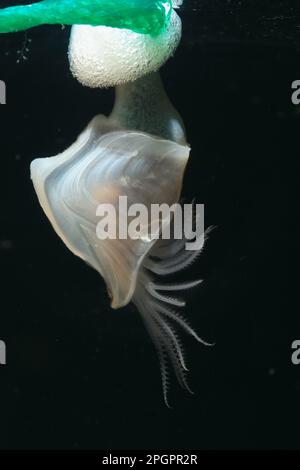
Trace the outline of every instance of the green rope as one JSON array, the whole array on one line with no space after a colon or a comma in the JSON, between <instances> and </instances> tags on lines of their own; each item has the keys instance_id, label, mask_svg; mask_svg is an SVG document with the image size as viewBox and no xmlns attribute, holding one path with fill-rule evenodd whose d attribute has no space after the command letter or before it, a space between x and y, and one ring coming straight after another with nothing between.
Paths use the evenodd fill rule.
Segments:
<instances>
[{"instance_id":1,"label":"green rope","mask_svg":"<svg viewBox=\"0 0 300 470\"><path fill-rule=\"evenodd\" d=\"M166 27L169 21L172 9L172 0L44 0L39 2L28 5L16 6L0 9L0 33L16 32L44 24L65 24L69 25L78 24L101 25L118 28L125 28L143 34L157 35Z\"/></svg>"}]
</instances>

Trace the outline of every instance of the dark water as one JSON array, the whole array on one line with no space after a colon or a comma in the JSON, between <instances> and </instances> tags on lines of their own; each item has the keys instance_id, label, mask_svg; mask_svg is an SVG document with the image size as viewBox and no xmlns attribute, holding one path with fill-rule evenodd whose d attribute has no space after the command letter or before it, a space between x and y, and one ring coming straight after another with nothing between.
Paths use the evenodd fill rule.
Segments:
<instances>
[{"instance_id":1,"label":"dark water","mask_svg":"<svg viewBox=\"0 0 300 470\"><path fill-rule=\"evenodd\" d=\"M88 89L79 85L70 75L67 58L69 28L45 27L0 38L0 78L7 83L7 105L0 107L1 162L0 209L0 264L1 268L0 337L7 345L7 366L0 366L0 448L114 448L224 449L299 448L300 367L291 363L291 342L300 338L300 309L289 300L288 286L294 278L292 236L298 211L295 203L296 165L299 157L300 113L291 102L291 82L300 78L300 18L298 2L261 0L250 2L211 1L191 2L183 12L184 37L176 56L161 70L168 93L185 121L192 153L185 179L183 195L206 205L206 225L217 225L202 257L186 274L187 278L205 277L205 284L188 295L188 317L203 337L216 342L214 349L203 347L186 338L192 373L190 379L196 395L188 396L174 384L170 395L174 410L168 410L163 403L157 358L140 318L132 307L117 311L111 311L103 281L96 273L69 252L51 228L39 205L30 180L29 164L36 157L54 155L68 147L95 113L110 113L114 92Z\"/></svg>"}]
</instances>

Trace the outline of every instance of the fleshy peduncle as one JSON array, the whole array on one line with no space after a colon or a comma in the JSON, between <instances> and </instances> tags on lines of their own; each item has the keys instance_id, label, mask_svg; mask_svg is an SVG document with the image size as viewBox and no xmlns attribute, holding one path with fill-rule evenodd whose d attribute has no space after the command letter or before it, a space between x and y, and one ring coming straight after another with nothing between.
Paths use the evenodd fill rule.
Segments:
<instances>
[{"instance_id":1,"label":"fleshy peduncle","mask_svg":"<svg viewBox=\"0 0 300 470\"><path fill-rule=\"evenodd\" d=\"M20 31L44 24L65 24L69 25L78 24L86 24L94 26L100 26L100 25L131 30L137 33L155 35L159 34L167 25L169 21L172 9L172 0L57 0L44 0L28 5L16 6L0 9L0 33L7 33Z\"/></svg>"}]
</instances>

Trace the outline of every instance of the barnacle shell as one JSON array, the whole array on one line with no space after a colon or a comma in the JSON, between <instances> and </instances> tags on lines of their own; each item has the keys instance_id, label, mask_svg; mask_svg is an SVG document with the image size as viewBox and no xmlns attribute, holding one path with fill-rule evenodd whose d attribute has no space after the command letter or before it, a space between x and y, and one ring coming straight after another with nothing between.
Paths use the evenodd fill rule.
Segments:
<instances>
[{"instance_id":1,"label":"barnacle shell","mask_svg":"<svg viewBox=\"0 0 300 470\"><path fill-rule=\"evenodd\" d=\"M118 213L119 196L128 196L128 205L138 202L149 208L151 204L166 203L170 205L178 201L180 196L184 171L189 157L190 149L187 145L182 145L141 132L118 129L117 125L110 118L100 115L94 118L72 146L63 153L51 158L36 159L31 165L31 174L35 189L42 207L57 233L71 251L89 264L100 273L105 280L112 299L112 308L118 308L127 304L134 294L139 268L155 241L150 239L124 240L116 239L98 240L96 232L96 228L99 218L96 214L98 204L112 204Z\"/></svg>"}]
</instances>

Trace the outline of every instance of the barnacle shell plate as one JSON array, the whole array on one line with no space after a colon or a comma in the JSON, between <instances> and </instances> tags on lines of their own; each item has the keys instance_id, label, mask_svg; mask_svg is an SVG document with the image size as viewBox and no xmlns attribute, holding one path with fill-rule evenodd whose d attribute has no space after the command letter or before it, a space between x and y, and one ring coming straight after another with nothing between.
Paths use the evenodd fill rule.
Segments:
<instances>
[{"instance_id":1,"label":"barnacle shell plate","mask_svg":"<svg viewBox=\"0 0 300 470\"><path fill-rule=\"evenodd\" d=\"M189 156L190 148L168 140L164 140L145 133L121 129L107 117L100 115L94 118L72 146L64 152L54 157L37 159L31 165L32 180L41 205L56 232L72 252L84 260L101 274L105 281L112 300L112 308L119 308L129 303L134 293L140 266L156 240L142 238L135 240L129 238L125 240L115 239L99 240L95 230L100 218L96 215L98 204L112 204L115 208L118 216L119 196L127 196L129 205L137 202L142 203L149 209L151 204L160 204L165 203L171 205L179 200L182 187L182 179Z\"/></svg>"}]
</instances>

